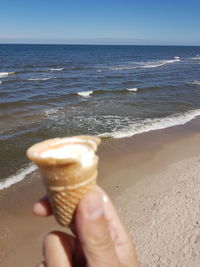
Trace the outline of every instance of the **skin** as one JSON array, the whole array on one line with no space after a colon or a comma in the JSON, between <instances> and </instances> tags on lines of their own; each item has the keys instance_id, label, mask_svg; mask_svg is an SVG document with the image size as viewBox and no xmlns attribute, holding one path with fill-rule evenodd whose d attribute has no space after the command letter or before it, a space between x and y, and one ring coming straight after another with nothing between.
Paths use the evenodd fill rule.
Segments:
<instances>
[{"instance_id":1,"label":"skin","mask_svg":"<svg viewBox=\"0 0 200 267\"><path fill-rule=\"evenodd\" d=\"M114 206L109 198L106 194L99 186L94 191L88 192L80 202L77 208L74 221L71 226L71 229L74 234L74 237L64 232L55 231L47 234L43 242L43 247L44 261L37 266L42 267L94 267L123 267L139 267L139 265L134 246L127 232L120 219ZM47 198L45 197L34 204L33 211L36 215L44 217L52 214L51 208Z\"/></svg>"}]
</instances>

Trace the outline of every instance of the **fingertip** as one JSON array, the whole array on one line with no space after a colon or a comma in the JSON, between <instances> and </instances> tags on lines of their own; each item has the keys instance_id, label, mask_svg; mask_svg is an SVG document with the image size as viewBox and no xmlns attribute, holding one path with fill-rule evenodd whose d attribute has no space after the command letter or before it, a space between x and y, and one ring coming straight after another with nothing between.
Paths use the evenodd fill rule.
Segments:
<instances>
[{"instance_id":1,"label":"fingertip","mask_svg":"<svg viewBox=\"0 0 200 267\"><path fill-rule=\"evenodd\" d=\"M41 203L38 202L34 204L33 209L33 213L37 216L46 216L46 210Z\"/></svg>"},{"instance_id":2,"label":"fingertip","mask_svg":"<svg viewBox=\"0 0 200 267\"><path fill-rule=\"evenodd\" d=\"M33 205L33 213L37 216L41 216L43 217L48 216L52 214L52 210L49 202L46 196L45 196Z\"/></svg>"}]
</instances>

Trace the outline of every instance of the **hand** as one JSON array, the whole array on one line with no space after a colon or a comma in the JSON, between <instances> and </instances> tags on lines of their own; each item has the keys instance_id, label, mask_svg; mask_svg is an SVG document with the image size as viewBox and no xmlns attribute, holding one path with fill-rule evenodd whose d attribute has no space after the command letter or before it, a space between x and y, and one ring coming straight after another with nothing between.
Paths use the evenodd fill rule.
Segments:
<instances>
[{"instance_id":1,"label":"hand","mask_svg":"<svg viewBox=\"0 0 200 267\"><path fill-rule=\"evenodd\" d=\"M139 265L133 244L127 232L121 222L115 208L110 200L103 190L98 186L94 191L88 192L80 202L77 209L75 217L75 223L71 227L76 237L74 237L63 232L56 231L48 234L44 240L43 244L44 250L44 257L45 261L38 266L43 267L83 267L87 266L94 267L118 267L123 266L138 267ZM33 210L36 215L41 216L48 216L52 214L50 205L46 197L34 204Z\"/></svg>"}]
</instances>

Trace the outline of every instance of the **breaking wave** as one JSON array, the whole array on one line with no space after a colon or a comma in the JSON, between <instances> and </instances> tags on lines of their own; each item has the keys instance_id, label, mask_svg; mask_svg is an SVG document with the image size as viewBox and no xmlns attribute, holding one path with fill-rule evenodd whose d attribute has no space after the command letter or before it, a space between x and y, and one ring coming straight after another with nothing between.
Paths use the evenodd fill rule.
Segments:
<instances>
[{"instance_id":1,"label":"breaking wave","mask_svg":"<svg viewBox=\"0 0 200 267\"><path fill-rule=\"evenodd\" d=\"M29 164L25 167L19 170L13 175L4 179L2 180L4 181L0 181L0 190L10 187L10 186L15 184L25 179L26 177L27 179L27 175L33 172L37 169L37 167L31 163L32 164Z\"/></svg>"},{"instance_id":2,"label":"breaking wave","mask_svg":"<svg viewBox=\"0 0 200 267\"><path fill-rule=\"evenodd\" d=\"M92 93L93 95L93 91L91 90L92 91L87 91L77 92L77 96L78 95L85 98L89 97Z\"/></svg>"},{"instance_id":3,"label":"breaking wave","mask_svg":"<svg viewBox=\"0 0 200 267\"><path fill-rule=\"evenodd\" d=\"M27 80L32 81L44 81L55 78L53 77L47 77L43 78L30 78Z\"/></svg>"},{"instance_id":4,"label":"breaking wave","mask_svg":"<svg viewBox=\"0 0 200 267\"><path fill-rule=\"evenodd\" d=\"M115 67L112 67L109 69L114 70L126 70L133 69L144 68L142 69L151 68L155 68L163 66L167 64L170 64L181 61L179 57L174 57L174 59L168 60L159 60L144 62L133 62L134 65Z\"/></svg>"},{"instance_id":5,"label":"breaking wave","mask_svg":"<svg viewBox=\"0 0 200 267\"><path fill-rule=\"evenodd\" d=\"M127 88L126 90L130 92L137 92L139 90L136 88Z\"/></svg>"},{"instance_id":6,"label":"breaking wave","mask_svg":"<svg viewBox=\"0 0 200 267\"><path fill-rule=\"evenodd\" d=\"M196 85L200 85L200 81L195 81L191 82L191 84Z\"/></svg>"},{"instance_id":7,"label":"breaking wave","mask_svg":"<svg viewBox=\"0 0 200 267\"><path fill-rule=\"evenodd\" d=\"M53 68L49 69L49 71L61 71L65 69L63 68Z\"/></svg>"},{"instance_id":8,"label":"breaking wave","mask_svg":"<svg viewBox=\"0 0 200 267\"><path fill-rule=\"evenodd\" d=\"M193 60L200 60L200 56L198 55L194 56L196 57L192 57Z\"/></svg>"},{"instance_id":9,"label":"breaking wave","mask_svg":"<svg viewBox=\"0 0 200 267\"><path fill-rule=\"evenodd\" d=\"M8 76L12 74L15 74L15 72L0 72L0 78L3 78Z\"/></svg>"},{"instance_id":10,"label":"breaking wave","mask_svg":"<svg viewBox=\"0 0 200 267\"><path fill-rule=\"evenodd\" d=\"M183 125L189 121L200 115L200 109L195 109L197 110L193 110L183 113L178 113L167 117L159 118L149 118L142 120L135 120L127 117L111 116L107 115L102 117L104 117L103 121L99 120L98 117L86 118L82 116L78 117L75 117L75 120L81 122L85 124L86 123L85 119L88 120L89 125L94 124L98 124L103 127L108 123L108 127L112 126L113 129L116 129L116 125L121 125L124 121L128 124L123 128L100 134L99 135L100 138L122 138L129 137L146 132L163 129L177 125ZM29 177L27 176L36 170L37 170L37 167L31 163L16 172L15 174L7 178L0 182L0 190L7 188ZM56 113L59 113L59 121L60 119L60 108L57 108L46 111L48 116L52 119L56 119L54 117Z\"/></svg>"},{"instance_id":11,"label":"breaking wave","mask_svg":"<svg viewBox=\"0 0 200 267\"><path fill-rule=\"evenodd\" d=\"M196 109L198 110L193 110L186 112L182 114L178 113L178 114L162 118L156 118L152 119L148 118L139 122L132 123L126 127L122 129L108 133L104 133L99 136L102 138L120 138L129 137L138 134L151 131L154 130L158 130L170 127L177 125L183 125L189 121L200 115L200 109Z\"/></svg>"}]
</instances>

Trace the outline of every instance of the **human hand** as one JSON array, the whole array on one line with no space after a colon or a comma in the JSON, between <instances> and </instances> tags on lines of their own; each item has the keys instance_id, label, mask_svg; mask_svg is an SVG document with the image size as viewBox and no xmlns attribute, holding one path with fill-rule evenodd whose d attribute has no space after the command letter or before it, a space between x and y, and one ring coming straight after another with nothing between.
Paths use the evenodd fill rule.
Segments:
<instances>
[{"instance_id":1,"label":"human hand","mask_svg":"<svg viewBox=\"0 0 200 267\"><path fill-rule=\"evenodd\" d=\"M99 186L94 191L88 192L80 202L75 215L75 221L71 228L75 235L75 237L63 232L55 231L48 234L45 238L43 244L44 258L44 262L39 265L41 267L84 267L88 266L93 267L120 267L125 266L138 267L139 265L134 247L132 242L118 215L114 206L106 194ZM46 197L35 203L33 209L34 213L39 216L48 216L52 214L51 208L47 198Z\"/></svg>"}]
</instances>

